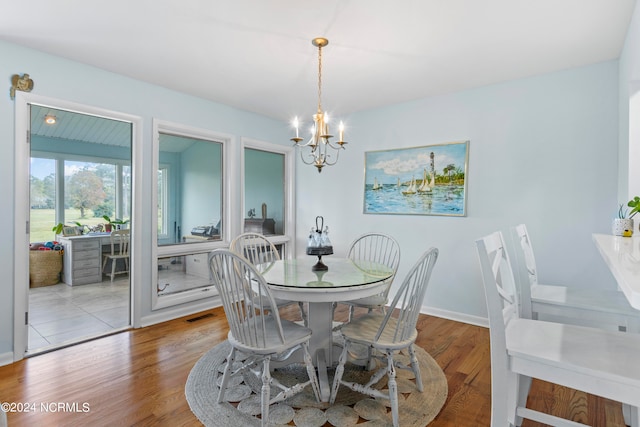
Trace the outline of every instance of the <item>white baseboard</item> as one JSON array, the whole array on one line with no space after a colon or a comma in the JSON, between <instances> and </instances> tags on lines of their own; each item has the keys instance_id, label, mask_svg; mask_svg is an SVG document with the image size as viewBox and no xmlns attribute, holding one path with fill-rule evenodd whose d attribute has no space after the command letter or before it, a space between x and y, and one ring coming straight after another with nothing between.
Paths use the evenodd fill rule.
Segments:
<instances>
[{"instance_id":1,"label":"white baseboard","mask_svg":"<svg viewBox=\"0 0 640 427\"><path fill-rule=\"evenodd\" d=\"M199 303L192 303L186 306L178 306L174 308L164 309L160 312L148 315L141 318L141 327L144 327L176 319L182 317L197 313L217 307L221 305L219 298L217 298L213 301L210 300Z\"/></svg>"},{"instance_id":2,"label":"white baseboard","mask_svg":"<svg viewBox=\"0 0 640 427\"><path fill-rule=\"evenodd\" d=\"M471 315L463 313L449 311L434 307L422 306L420 312L424 314L430 315L447 319L460 322L488 328L489 327L488 318Z\"/></svg>"},{"instance_id":3,"label":"white baseboard","mask_svg":"<svg viewBox=\"0 0 640 427\"><path fill-rule=\"evenodd\" d=\"M14 361L14 353L12 352L7 352L5 353L1 353L0 356L0 366L8 365L13 363Z\"/></svg>"}]
</instances>

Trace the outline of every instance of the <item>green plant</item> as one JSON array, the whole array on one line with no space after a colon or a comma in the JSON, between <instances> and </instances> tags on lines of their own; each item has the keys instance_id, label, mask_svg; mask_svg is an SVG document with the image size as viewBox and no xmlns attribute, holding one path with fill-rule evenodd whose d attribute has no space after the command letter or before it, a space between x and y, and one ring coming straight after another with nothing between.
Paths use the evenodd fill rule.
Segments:
<instances>
[{"instance_id":1,"label":"green plant","mask_svg":"<svg viewBox=\"0 0 640 427\"><path fill-rule=\"evenodd\" d=\"M629 213L629 218L633 218L633 216L639 212L640 212L640 198L639 196L635 196L632 200L630 200L627 204L628 207L632 208L630 212Z\"/></svg>"},{"instance_id":2,"label":"green plant","mask_svg":"<svg viewBox=\"0 0 640 427\"><path fill-rule=\"evenodd\" d=\"M63 233L64 225L62 222L55 224L52 230L56 235L59 234ZM86 225L84 225L79 222L75 221L71 222L74 224L80 229L84 232L84 230L90 228Z\"/></svg>"},{"instance_id":3,"label":"green plant","mask_svg":"<svg viewBox=\"0 0 640 427\"><path fill-rule=\"evenodd\" d=\"M117 219L117 218L112 220L108 215L103 215L102 217L108 223L112 225L121 225L126 224L130 221L129 220L125 220Z\"/></svg>"},{"instance_id":4,"label":"green plant","mask_svg":"<svg viewBox=\"0 0 640 427\"><path fill-rule=\"evenodd\" d=\"M64 224L60 222L61 223L56 224L52 229L56 235L59 234L61 234L63 230Z\"/></svg>"}]
</instances>

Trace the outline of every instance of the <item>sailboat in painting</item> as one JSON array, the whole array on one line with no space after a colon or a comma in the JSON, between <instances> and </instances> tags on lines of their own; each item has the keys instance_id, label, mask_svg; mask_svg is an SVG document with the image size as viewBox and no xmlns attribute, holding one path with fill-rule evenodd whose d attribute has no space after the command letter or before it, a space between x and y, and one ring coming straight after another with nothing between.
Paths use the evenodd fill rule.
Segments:
<instances>
[{"instance_id":1,"label":"sailboat in painting","mask_svg":"<svg viewBox=\"0 0 640 427\"><path fill-rule=\"evenodd\" d=\"M435 185L433 172L431 175L431 179L430 183L427 179L427 176L426 169L424 169L422 182L421 183L417 190L418 193L426 193L431 192L431 191Z\"/></svg>"},{"instance_id":2,"label":"sailboat in painting","mask_svg":"<svg viewBox=\"0 0 640 427\"><path fill-rule=\"evenodd\" d=\"M373 190L379 190L383 188L382 184L379 183L375 177L374 179L374 183L372 189Z\"/></svg>"},{"instance_id":3,"label":"sailboat in painting","mask_svg":"<svg viewBox=\"0 0 640 427\"><path fill-rule=\"evenodd\" d=\"M415 179L413 176L410 184L407 190L402 191L402 194L406 195L415 194L417 190L416 185Z\"/></svg>"}]
</instances>

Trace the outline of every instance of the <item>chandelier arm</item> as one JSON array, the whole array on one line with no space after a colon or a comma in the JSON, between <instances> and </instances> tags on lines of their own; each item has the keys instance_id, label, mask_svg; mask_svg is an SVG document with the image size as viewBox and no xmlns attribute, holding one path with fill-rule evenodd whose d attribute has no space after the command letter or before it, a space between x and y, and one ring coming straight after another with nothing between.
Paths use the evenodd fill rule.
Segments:
<instances>
[{"instance_id":1,"label":"chandelier arm","mask_svg":"<svg viewBox=\"0 0 640 427\"><path fill-rule=\"evenodd\" d=\"M303 153L301 149L300 153L300 157L303 163L307 165L310 165L315 164L315 156L314 156L311 154L307 155L311 158L311 161L307 162Z\"/></svg>"},{"instance_id":2,"label":"chandelier arm","mask_svg":"<svg viewBox=\"0 0 640 427\"><path fill-rule=\"evenodd\" d=\"M333 149L337 151L339 151L341 149L345 149L344 145L342 145L338 144L337 146L332 144L330 141L327 141L327 145ZM344 141L343 144L345 144Z\"/></svg>"},{"instance_id":3,"label":"chandelier arm","mask_svg":"<svg viewBox=\"0 0 640 427\"><path fill-rule=\"evenodd\" d=\"M327 159L331 157L330 155L325 155L325 159L324 164L330 166L335 165L337 162L339 158L339 155L340 151L338 150L336 150L336 154L335 159L333 162L331 162Z\"/></svg>"}]
</instances>

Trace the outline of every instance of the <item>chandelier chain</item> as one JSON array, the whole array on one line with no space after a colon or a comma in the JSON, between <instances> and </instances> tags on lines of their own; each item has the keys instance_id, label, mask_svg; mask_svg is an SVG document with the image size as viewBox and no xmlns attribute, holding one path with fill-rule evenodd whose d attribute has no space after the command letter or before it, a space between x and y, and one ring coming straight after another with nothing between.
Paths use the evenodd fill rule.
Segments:
<instances>
[{"instance_id":1,"label":"chandelier chain","mask_svg":"<svg viewBox=\"0 0 640 427\"><path fill-rule=\"evenodd\" d=\"M318 47L318 112L322 112L321 98L322 86L322 47L320 44Z\"/></svg>"}]
</instances>

